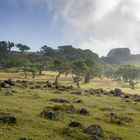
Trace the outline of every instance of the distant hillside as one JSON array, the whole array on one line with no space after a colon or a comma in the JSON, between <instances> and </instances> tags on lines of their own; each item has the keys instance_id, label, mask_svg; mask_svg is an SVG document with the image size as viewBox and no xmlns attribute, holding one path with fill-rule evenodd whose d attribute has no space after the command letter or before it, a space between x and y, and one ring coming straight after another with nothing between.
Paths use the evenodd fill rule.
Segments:
<instances>
[{"instance_id":1,"label":"distant hillside","mask_svg":"<svg viewBox=\"0 0 140 140\"><path fill-rule=\"evenodd\" d=\"M114 49L113 49L108 53L107 57L104 57L102 58L105 62L113 64L127 64L140 65L140 54L137 55L131 54L131 52L129 48L116 48Z\"/></svg>"}]
</instances>

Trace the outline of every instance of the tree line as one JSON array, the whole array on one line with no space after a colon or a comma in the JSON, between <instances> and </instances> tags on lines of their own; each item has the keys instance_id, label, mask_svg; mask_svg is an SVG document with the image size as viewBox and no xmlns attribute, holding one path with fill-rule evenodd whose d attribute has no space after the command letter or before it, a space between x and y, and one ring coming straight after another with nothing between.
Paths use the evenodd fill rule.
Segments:
<instances>
[{"instance_id":1,"label":"tree line","mask_svg":"<svg viewBox=\"0 0 140 140\"><path fill-rule=\"evenodd\" d=\"M94 53L90 50L85 50L74 48L73 46L69 45L60 46L59 45L57 49L55 49L46 45L42 46L38 52L32 52L24 53L30 50L30 47L22 44L20 43L16 44L12 42L1 41L0 44L0 69L5 69L14 68L17 72L20 71L24 72L24 75L26 79L28 77L28 73L31 73L33 78L35 78L36 74L42 75L42 71L49 70L57 71L59 73L58 74L55 79L54 84L58 85L59 83L59 77L63 74L68 75L66 74L71 74L74 84L75 82L78 87L80 87L80 83L82 79L85 84L90 82L90 80L96 77L100 77L98 78L105 77L116 78L125 82L129 83L131 88L134 89L138 82L137 79L139 79L140 73L140 68L132 65L111 65L106 63L102 60L99 57L96 53ZM13 46L18 48L20 52L12 51Z\"/></svg>"}]
</instances>

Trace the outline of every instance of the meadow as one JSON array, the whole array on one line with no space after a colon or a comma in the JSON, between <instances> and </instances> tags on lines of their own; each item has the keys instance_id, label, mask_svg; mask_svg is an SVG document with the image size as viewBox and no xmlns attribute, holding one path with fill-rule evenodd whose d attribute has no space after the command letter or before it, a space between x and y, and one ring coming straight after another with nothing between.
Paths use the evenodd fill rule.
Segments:
<instances>
[{"instance_id":1,"label":"meadow","mask_svg":"<svg viewBox=\"0 0 140 140\"><path fill-rule=\"evenodd\" d=\"M5 124L0 121L0 140L18 140L25 137L35 140L92 140L93 138L89 135L83 132L83 129L88 127L94 124L102 126L103 132L103 137L100 139L106 140L110 140L116 138L115 140L120 140L118 139L127 140L140 140L140 103L133 100L131 98L125 99L121 97L117 97L105 95L97 96L97 94L90 94L85 91L91 88L96 89L101 88L108 91L116 88L120 88L124 93L129 94L140 94L140 86L138 85L135 90L130 89L128 85L126 85L122 82L118 82L112 79L102 78L104 79L93 79L89 84L85 84L81 83L81 87L79 90L73 83L71 76L69 74L66 78L63 74L60 78L59 81L61 85L68 86L72 85L76 91L83 93L80 95L70 94L68 93L72 91L59 91L55 89L46 88L42 87L42 85L37 83L44 81L44 82L49 80L52 83L54 80L57 73L55 72L44 72L42 76L38 76L33 80L30 75L26 80L24 77L22 73L8 73L0 72L0 80L8 79L10 78L14 81L20 81L25 80L32 82L32 86L37 88L32 88L27 83L26 87L14 86L11 88L5 89L1 89L0 94L0 116L10 114L16 116L17 120L16 124ZM61 113L61 119L55 120L50 120L40 116L40 112L41 113L45 107L52 106L64 106L64 104L60 103L53 102L50 100L55 98L59 98L68 100L70 102L66 105L73 105L77 109L85 108L90 113L87 115L81 115L77 113ZM113 112L121 116L125 116L131 118L132 121L128 122L119 123L111 122L107 115ZM74 121L81 123L83 127L69 128L68 124ZM14 94L11 96L5 96L4 93L10 90ZM110 105L113 108L110 110L105 108ZM82 103L77 103L76 100L82 100Z\"/></svg>"}]
</instances>

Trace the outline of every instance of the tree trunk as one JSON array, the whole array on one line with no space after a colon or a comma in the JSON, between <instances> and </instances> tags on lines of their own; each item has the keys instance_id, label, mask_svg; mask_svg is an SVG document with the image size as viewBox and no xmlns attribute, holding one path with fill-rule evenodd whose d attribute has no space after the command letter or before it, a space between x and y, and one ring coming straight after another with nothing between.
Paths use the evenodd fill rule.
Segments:
<instances>
[{"instance_id":1,"label":"tree trunk","mask_svg":"<svg viewBox=\"0 0 140 140\"><path fill-rule=\"evenodd\" d=\"M85 76L84 84L88 84L90 82L90 78L87 76Z\"/></svg>"},{"instance_id":2,"label":"tree trunk","mask_svg":"<svg viewBox=\"0 0 140 140\"><path fill-rule=\"evenodd\" d=\"M32 72L32 78L35 78L35 72Z\"/></svg>"},{"instance_id":3,"label":"tree trunk","mask_svg":"<svg viewBox=\"0 0 140 140\"><path fill-rule=\"evenodd\" d=\"M24 78L26 79L27 77L27 73L26 73Z\"/></svg>"},{"instance_id":4,"label":"tree trunk","mask_svg":"<svg viewBox=\"0 0 140 140\"><path fill-rule=\"evenodd\" d=\"M42 75L42 69L39 70L39 75Z\"/></svg>"},{"instance_id":5,"label":"tree trunk","mask_svg":"<svg viewBox=\"0 0 140 140\"><path fill-rule=\"evenodd\" d=\"M60 77L61 73L60 71L56 77L54 84L57 85L58 85L58 78Z\"/></svg>"},{"instance_id":6,"label":"tree trunk","mask_svg":"<svg viewBox=\"0 0 140 140\"><path fill-rule=\"evenodd\" d=\"M92 80L93 76L88 73L87 73L84 78L85 78L84 83L84 84L88 84L90 81L91 78Z\"/></svg>"},{"instance_id":7,"label":"tree trunk","mask_svg":"<svg viewBox=\"0 0 140 140\"><path fill-rule=\"evenodd\" d=\"M131 89L135 89L135 83L132 81L129 82Z\"/></svg>"},{"instance_id":8,"label":"tree trunk","mask_svg":"<svg viewBox=\"0 0 140 140\"><path fill-rule=\"evenodd\" d=\"M76 82L78 88L80 88L80 84L78 79Z\"/></svg>"}]
</instances>

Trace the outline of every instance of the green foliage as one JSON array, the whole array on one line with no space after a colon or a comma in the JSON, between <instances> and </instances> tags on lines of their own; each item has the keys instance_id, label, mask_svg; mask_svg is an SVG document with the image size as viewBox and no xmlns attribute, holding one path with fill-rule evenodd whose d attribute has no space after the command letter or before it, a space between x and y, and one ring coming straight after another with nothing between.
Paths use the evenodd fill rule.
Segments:
<instances>
[{"instance_id":1,"label":"green foliage","mask_svg":"<svg viewBox=\"0 0 140 140\"><path fill-rule=\"evenodd\" d=\"M138 78L138 77L140 74L140 69L139 68L132 65L123 65L119 67L118 72L119 75L122 76L125 81L129 80L133 80L137 78Z\"/></svg>"},{"instance_id":2,"label":"green foliage","mask_svg":"<svg viewBox=\"0 0 140 140\"><path fill-rule=\"evenodd\" d=\"M31 48L25 45L20 44L16 44L16 47L23 53L25 51L31 50L29 49Z\"/></svg>"}]
</instances>

